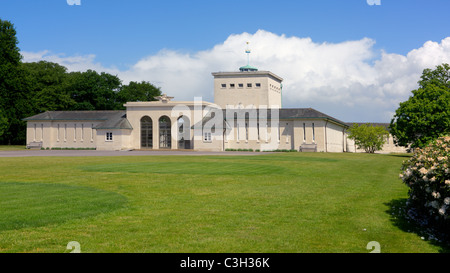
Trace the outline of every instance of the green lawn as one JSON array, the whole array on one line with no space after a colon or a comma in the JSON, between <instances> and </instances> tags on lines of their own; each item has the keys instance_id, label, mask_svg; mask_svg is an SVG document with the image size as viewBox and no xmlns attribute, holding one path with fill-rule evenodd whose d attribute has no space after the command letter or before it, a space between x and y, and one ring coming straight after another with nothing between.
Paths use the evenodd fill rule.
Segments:
<instances>
[{"instance_id":1,"label":"green lawn","mask_svg":"<svg viewBox=\"0 0 450 273\"><path fill-rule=\"evenodd\" d=\"M82 252L316 252L371 252L365 248L370 241L380 242L381 252L440 252L446 250L432 241L425 240L396 215L407 198L407 189L398 178L401 162L407 158L401 155L304 153L255 154L255 156L155 156L113 157L44 157L0 158L0 252L69 252L65 246L71 241L79 241Z\"/></svg>"},{"instance_id":2,"label":"green lawn","mask_svg":"<svg viewBox=\"0 0 450 273\"><path fill-rule=\"evenodd\" d=\"M26 148L26 146L24 145L0 145L0 151L10 151L25 150Z\"/></svg>"}]
</instances>

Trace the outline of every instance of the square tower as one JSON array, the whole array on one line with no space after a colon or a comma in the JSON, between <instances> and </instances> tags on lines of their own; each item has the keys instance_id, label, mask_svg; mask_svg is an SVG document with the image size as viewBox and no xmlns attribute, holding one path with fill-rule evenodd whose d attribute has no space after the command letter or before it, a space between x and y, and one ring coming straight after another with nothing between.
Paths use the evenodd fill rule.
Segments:
<instances>
[{"instance_id":1,"label":"square tower","mask_svg":"<svg viewBox=\"0 0 450 273\"><path fill-rule=\"evenodd\" d=\"M283 79L280 77L269 71L259 71L255 68L250 66L244 66L246 67L241 67L239 72L215 72L211 74L214 76L214 103L225 109L227 105L235 107L239 105L244 108L252 105L257 108L261 106L269 108L281 108L282 83Z\"/></svg>"}]
</instances>

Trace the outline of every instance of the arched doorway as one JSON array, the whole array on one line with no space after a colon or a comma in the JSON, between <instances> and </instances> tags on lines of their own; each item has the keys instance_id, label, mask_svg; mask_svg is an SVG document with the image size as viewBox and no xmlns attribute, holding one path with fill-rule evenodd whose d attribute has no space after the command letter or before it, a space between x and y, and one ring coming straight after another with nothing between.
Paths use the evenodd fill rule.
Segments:
<instances>
[{"instance_id":1,"label":"arched doorway","mask_svg":"<svg viewBox=\"0 0 450 273\"><path fill-rule=\"evenodd\" d=\"M153 147L153 130L152 126L153 126L151 118L147 116L143 116L140 121L141 125L141 148L148 149L154 148Z\"/></svg>"},{"instance_id":2,"label":"arched doorway","mask_svg":"<svg viewBox=\"0 0 450 273\"><path fill-rule=\"evenodd\" d=\"M177 123L177 131L178 149L191 149L191 134L190 121L188 117L183 115L178 118Z\"/></svg>"},{"instance_id":3,"label":"arched doorway","mask_svg":"<svg viewBox=\"0 0 450 273\"><path fill-rule=\"evenodd\" d=\"M170 149L171 147L171 123L170 118L166 116L162 116L159 120L159 148L164 149Z\"/></svg>"}]
</instances>

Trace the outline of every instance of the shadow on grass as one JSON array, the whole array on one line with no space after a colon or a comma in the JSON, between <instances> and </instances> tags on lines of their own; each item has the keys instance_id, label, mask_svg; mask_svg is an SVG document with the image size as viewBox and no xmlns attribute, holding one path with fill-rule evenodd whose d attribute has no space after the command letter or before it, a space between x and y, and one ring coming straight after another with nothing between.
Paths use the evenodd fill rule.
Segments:
<instances>
[{"instance_id":1,"label":"shadow on grass","mask_svg":"<svg viewBox=\"0 0 450 273\"><path fill-rule=\"evenodd\" d=\"M407 198L402 198L400 199L395 199L385 204L390 208L386 212L390 214L390 219L394 225L403 231L408 232L412 232L416 234L421 237L427 238L427 240L430 244L440 247L439 253L450 253L450 242L446 242L433 239L429 240L429 239L437 236L431 232L429 228L422 226L414 220L408 215L408 209L406 205Z\"/></svg>"}]
</instances>

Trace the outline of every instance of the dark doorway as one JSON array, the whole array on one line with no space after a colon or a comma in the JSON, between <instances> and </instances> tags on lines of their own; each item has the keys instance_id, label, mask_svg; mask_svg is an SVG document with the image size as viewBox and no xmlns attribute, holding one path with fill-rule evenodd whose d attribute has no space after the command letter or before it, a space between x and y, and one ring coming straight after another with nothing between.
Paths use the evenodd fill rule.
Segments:
<instances>
[{"instance_id":1,"label":"dark doorway","mask_svg":"<svg viewBox=\"0 0 450 273\"><path fill-rule=\"evenodd\" d=\"M153 147L153 133L152 126L153 126L151 117L145 116L141 119L141 148L152 149Z\"/></svg>"},{"instance_id":2,"label":"dark doorway","mask_svg":"<svg viewBox=\"0 0 450 273\"><path fill-rule=\"evenodd\" d=\"M177 128L178 130L177 135L178 145L178 149L191 149L191 143L190 130L190 122L188 117L186 116L182 116L178 118L177 123Z\"/></svg>"},{"instance_id":3,"label":"dark doorway","mask_svg":"<svg viewBox=\"0 0 450 273\"><path fill-rule=\"evenodd\" d=\"M170 118L166 116L162 116L159 120L159 148L164 149L170 149L171 147L171 123Z\"/></svg>"}]
</instances>

